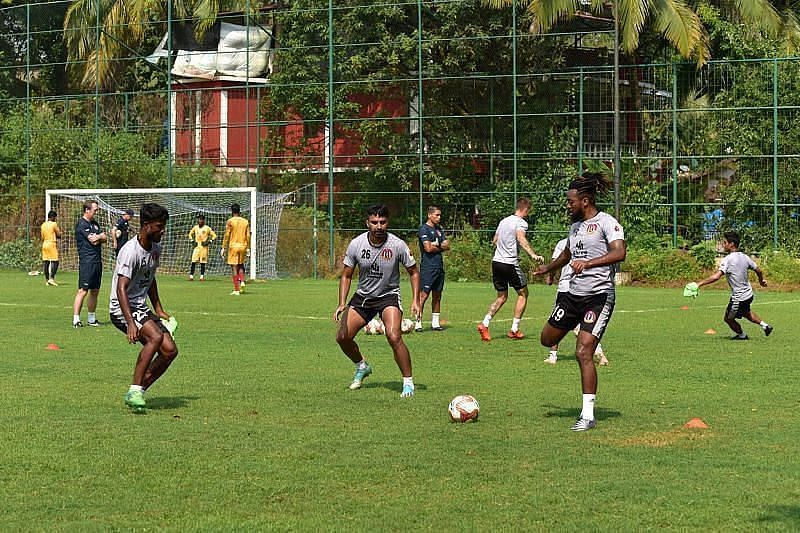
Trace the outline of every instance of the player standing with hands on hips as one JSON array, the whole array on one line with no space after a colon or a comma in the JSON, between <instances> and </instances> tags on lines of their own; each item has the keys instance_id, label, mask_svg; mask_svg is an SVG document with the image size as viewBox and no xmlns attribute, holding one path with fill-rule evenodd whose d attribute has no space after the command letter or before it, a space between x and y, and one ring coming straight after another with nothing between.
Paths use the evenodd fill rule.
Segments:
<instances>
[{"instance_id":1,"label":"player standing with hands on hips","mask_svg":"<svg viewBox=\"0 0 800 533\"><path fill-rule=\"evenodd\" d=\"M403 265L409 274L412 292L411 315L419 316L419 297L420 277L416 262L406 243L395 235L388 232L389 212L386 206L378 204L368 207L366 224L368 231L358 236L349 243L344 259L344 266L339 286L339 303L332 318L339 323L336 340L343 352L356 365L355 374L349 388L353 390L361 388L364 379L372 373L372 369L361 353L358 345L354 340L355 336L376 314L380 315L385 327L385 335L393 351L395 361L402 374L403 382L401 398L414 397L414 387L410 353L402 338L401 325L403 312L401 301L399 265ZM346 303L356 265L359 273L357 290L350 301Z\"/></svg>"},{"instance_id":2,"label":"player standing with hands on hips","mask_svg":"<svg viewBox=\"0 0 800 533\"><path fill-rule=\"evenodd\" d=\"M419 305L420 309L415 326L415 331L419 332L423 331L422 316L427 298L430 294L432 299L431 308L432 312L431 329L435 331L443 331L440 323L441 301L445 278L442 253L450 249L450 244L440 224L441 216L441 209L437 206L428 206L427 221L420 226L418 233L421 255L421 266L420 270L421 282L421 288Z\"/></svg>"},{"instance_id":3,"label":"player standing with hands on hips","mask_svg":"<svg viewBox=\"0 0 800 533\"><path fill-rule=\"evenodd\" d=\"M550 347L559 343L577 324L581 327L576 340L576 355L581 374L583 404L580 416L571 429L575 431L585 431L595 427L594 405L597 391L597 372L593 360L593 354L609 323L615 304L615 280L616 266L626 258L626 246L623 229L615 218L597 208L596 197L609 189L612 183L600 173L586 173L572 181L567 192L567 207L573 223L570 228L567 245L558 258L536 269L534 275L543 275L560 269L569 263L573 272L567 292L559 292L551 315L541 332L540 341L543 346Z\"/></svg>"},{"instance_id":4,"label":"player standing with hands on hips","mask_svg":"<svg viewBox=\"0 0 800 533\"><path fill-rule=\"evenodd\" d=\"M132 344L138 341L142 346L135 365L132 381L124 400L127 405L138 410L146 408L144 393L168 368L177 356L178 350L168 328L160 319L169 320L174 332L177 323L164 311L161 303L156 278L162 248L160 243L165 231L168 215L167 209L157 204L149 203L142 206L140 216L140 229L137 237L128 241L120 250L113 275L109 306L110 318L115 327L127 335L128 342ZM149 297L153 310L146 305Z\"/></svg>"}]
</instances>

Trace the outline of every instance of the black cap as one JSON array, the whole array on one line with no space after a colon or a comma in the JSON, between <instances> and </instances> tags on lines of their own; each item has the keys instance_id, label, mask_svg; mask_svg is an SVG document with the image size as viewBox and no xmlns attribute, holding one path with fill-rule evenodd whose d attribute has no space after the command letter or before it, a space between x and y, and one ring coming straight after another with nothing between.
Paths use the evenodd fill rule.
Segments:
<instances>
[{"instance_id":1,"label":"black cap","mask_svg":"<svg viewBox=\"0 0 800 533\"><path fill-rule=\"evenodd\" d=\"M125 208L124 213L132 217L134 216L134 211L131 209L126 209Z\"/></svg>"}]
</instances>

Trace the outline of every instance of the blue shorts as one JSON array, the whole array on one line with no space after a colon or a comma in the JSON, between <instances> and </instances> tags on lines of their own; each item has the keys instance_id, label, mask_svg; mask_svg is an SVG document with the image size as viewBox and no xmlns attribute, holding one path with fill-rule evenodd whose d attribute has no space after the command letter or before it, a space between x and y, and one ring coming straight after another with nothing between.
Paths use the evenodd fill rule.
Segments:
<instances>
[{"instance_id":1,"label":"blue shorts","mask_svg":"<svg viewBox=\"0 0 800 533\"><path fill-rule=\"evenodd\" d=\"M429 294L432 292L442 292L444 287L445 273L443 269L438 269L434 270L420 270L421 282L421 292Z\"/></svg>"}]
</instances>

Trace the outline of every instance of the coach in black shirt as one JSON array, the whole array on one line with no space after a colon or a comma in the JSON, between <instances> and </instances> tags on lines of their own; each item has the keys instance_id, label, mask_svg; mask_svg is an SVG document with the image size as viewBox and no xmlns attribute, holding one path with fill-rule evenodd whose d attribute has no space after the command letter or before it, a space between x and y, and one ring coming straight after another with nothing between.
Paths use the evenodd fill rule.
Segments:
<instances>
[{"instance_id":1,"label":"coach in black shirt","mask_svg":"<svg viewBox=\"0 0 800 533\"><path fill-rule=\"evenodd\" d=\"M129 221L133 218L134 212L132 209L126 209L117 221L111 234L112 242L115 252L115 256L118 255L119 251L128 240L129 236Z\"/></svg>"},{"instance_id":2,"label":"coach in black shirt","mask_svg":"<svg viewBox=\"0 0 800 533\"><path fill-rule=\"evenodd\" d=\"M75 230L79 260L79 277L78 288L73 307L73 328L83 327L80 316L83 301L88 292L89 297L87 302L88 316L87 322L91 326L100 326L95 314L102 275L102 244L107 241L107 236L93 219L99 204L93 200L87 200L83 206L83 215L78 221Z\"/></svg>"}]
</instances>

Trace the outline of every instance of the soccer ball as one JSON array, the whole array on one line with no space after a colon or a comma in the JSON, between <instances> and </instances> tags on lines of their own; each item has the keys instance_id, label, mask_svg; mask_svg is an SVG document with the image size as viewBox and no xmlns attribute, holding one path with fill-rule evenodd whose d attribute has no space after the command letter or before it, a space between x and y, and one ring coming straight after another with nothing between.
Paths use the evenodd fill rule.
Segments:
<instances>
[{"instance_id":1,"label":"soccer ball","mask_svg":"<svg viewBox=\"0 0 800 533\"><path fill-rule=\"evenodd\" d=\"M410 332L413 331L414 327L414 322L410 319L405 318L401 322L401 332L405 334Z\"/></svg>"},{"instance_id":2,"label":"soccer ball","mask_svg":"<svg viewBox=\"0 0 800 533\"><path fill-rule=\"evenodd\" d=\"M377 318L372 318L364 327L364 332L369 335L382 335L384 332L384 326L381 320Z\"/></svg>"},{"instance_id":3,"label":"soccer ball","mask_svg":"<svg viewBox=\"0 0 800 533\"><path fill-rule=\"evenodd\" d=\"M448 412L450 417L453 422L466 422L478 420L480 409L478 401L472 395L458 395L450 403L448 407Z\"/></svg>"}]
</instances>

